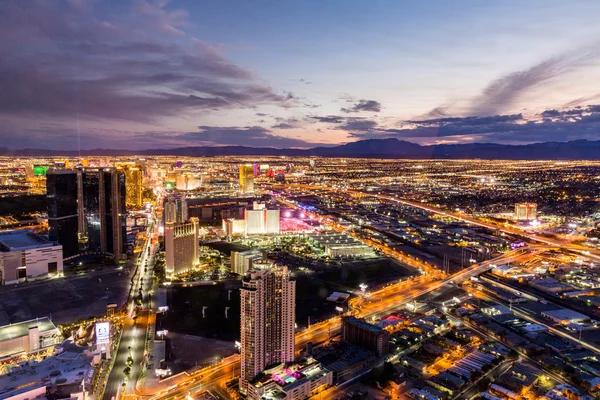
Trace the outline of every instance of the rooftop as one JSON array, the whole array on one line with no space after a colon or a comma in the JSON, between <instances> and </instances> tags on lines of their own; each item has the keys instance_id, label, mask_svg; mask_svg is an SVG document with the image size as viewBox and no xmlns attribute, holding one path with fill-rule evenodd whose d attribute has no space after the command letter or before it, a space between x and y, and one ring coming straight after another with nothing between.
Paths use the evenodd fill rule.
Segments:
<instances>
[{"instance_id":1,"label":"rooftop","mask_svg":"<svg viewBox=\"0 0 600 400\"><path fill-rule=\"evenodd\" d=\"M28 335L29 333L29 329L37 326L40 333L41 332L45 332L50 330L57 329L55 325L50 321L48 317L43 317L37 319L26 321L21 322L14 324L7 325L0 327L0 342Z\"/></svg>"},{"instance_id":2,"label":"rooftop","mask_svg":"<svg viewBox=\"0 0 600 400\"><path fill-rule=\"evenodd\" d=\"M53 246L52 243L36 235L30 230L11 230L9 231L0 232L0 250L5 251L14 251Z\"/></svg>"}]
</instances>

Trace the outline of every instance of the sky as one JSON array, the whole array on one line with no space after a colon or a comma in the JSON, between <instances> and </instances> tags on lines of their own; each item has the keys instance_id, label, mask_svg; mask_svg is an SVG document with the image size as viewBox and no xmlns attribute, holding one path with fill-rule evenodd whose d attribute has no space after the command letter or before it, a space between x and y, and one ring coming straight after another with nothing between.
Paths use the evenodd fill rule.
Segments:
<instances>
[{"instance_id":1,"label":"sky","mask_svg":"<svg viewBox=\"0 0 600 400\"><path fill-rule=\"evenodd\" d=\"M600 1L506 0L500 2L461 0L400 1L396 0L305 0L301 1L261 0L4 0L0 2L0 147L77 150L101 148L138 149L231 145L303 148L334 145L365 139L392 137L424 145L444 143L495 143L518 144L600 138Z\"/></svg>"}]
</instances>

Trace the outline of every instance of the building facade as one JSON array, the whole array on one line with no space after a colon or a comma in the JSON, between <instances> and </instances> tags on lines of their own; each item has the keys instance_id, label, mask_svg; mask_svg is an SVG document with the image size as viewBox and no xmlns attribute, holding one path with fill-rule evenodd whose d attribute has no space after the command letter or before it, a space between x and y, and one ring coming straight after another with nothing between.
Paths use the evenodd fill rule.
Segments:
<instances>
[{"instance_id":1,"label":"building facade","mask_svg":"<svg viewBox=\"0 0 600 400\"><path fill-rule=\"evenodd\" d=\"M239 185L241 193L254 193L254 168L252 164L246 164L244 165L240 165L239 170Z\"/></svg>"},{"instance_id":2,"label":"building facade","mask_svg":"<svg viewBox=\"0 0 600 400\"><path fill-rule=\"evenodd\" d=\"M166 270L167 276L173 276L190 270L198 266L199 258L199 223L197 218L191 218L189 222L185 223L177 223L170 221L165 224L165 242Z\"/></svg>"},{"instance_id":3,"label":"building facade","mask_svg":"<svg viewBox=\"0 0 600 400\"><path fill-rule=\"evenodd\" d=\"M240 296L241 304L241 364L240 389L245 393L248 383L268 366L273 364L294 361L295 341L295 296L296 290L295 281L291 280L287 267L277 267L271 264L262 269L252 270L243 280Z\"/></svg>"},{"instance_id":4,"label":"building facade","mask_svg":"<svg viewBox=\"0 0 600 400\"><path fill-rule=\"evenodd\" d=\"M263 252L259 250L247 250L249 251L239 252L231 251L231 272L240 275L244 275L252 268L253 262L263 260Z\"/></svg>"},{"instance_id":5,"label":"building facade","mask_svg":"<svg viewBox=\"0 0 600 400\"><path fill-rule=\"evenodd\" d=\"M163 207L164 219L165 224L168 222L181 223L185 222L188 218L188 212L187 203L184 197L178 196L170 196L165 198Z\"/></svg>"},{"instance_id":6,"label":"building facade","mask_svg":"<svg viewBox=\"0 0 600 400\"><path fill-rule=\"evenodd\" d=\"M47 170L46 181L48 212L49 240L61 244L63 248L63 256L67 258L78 255L79 249L79 244L78 239L79 227L78 190L78 175L76 170L52 169Z\"/></svg>"},{"instance_id":7,"label":"building facade","mask_svg":"<svg viewBox=\"0 0 600 400\"><path fill-rule=\"evenodd\" d=\"M261 209L245 210L246 232L247 235L260 234L280 234L280 210L276 209L265 209Z\"/></svg>"},{"instance_id":8,"label":"building facade","mask_svg":"<svg viewBox=\"0 0 600 400\"><path fill-rule=\"evenodd\" d=\"M63 271L63 261L62 246L46 240L26 230L0 231L0 284L4 285L8 284L12 284L55 276Z\"/></svg>"},{"instance_id":9,"label":"building facade","mask_svg":"<svg viewBox=\"0 0 600 400\"><path fill-rule=\"evenodd\" d=\"M382 329L368 323L362 319L358 319L352 316L343 317L342 324L342 339L350 343L357 345L373 352L380 356L389 353L389 333Z\"/></svg>"},{"instance_id":10,"label":"building facade","mask_svg":"<svg viewBox=\"0 0 600 400\"><path fill-rule=\"evenodd\" d=\"M81 254L90 253L112 254L117 260L125 258L126 248L126 189L124 172L113 168L83 168L79 169L53 169L48 171L47 187L49 239L62 245L65 260Z\"/></svg>"},{"instance_id":11,"label":"building facade","mask_svg":"<svg viewBox=\"0 0 600 400\"><path fill-rule=\"evenodd\" d=\"M533 203L520 203L515 205L515 219L519 221L526 221L535 220L537 217L537 204Z\"/></svg>"},{"instance_id":12,"label":"building facade","mask_svg":"<svg viewBox=\"0 0 600 400\"><path fill-rule=\"evenodd\" d=\"M18 355L34 353L62 343L62 336L59 330L47 317L26 321L0 327L0 359L13 357Z\"/></svg>"}]
</instances>

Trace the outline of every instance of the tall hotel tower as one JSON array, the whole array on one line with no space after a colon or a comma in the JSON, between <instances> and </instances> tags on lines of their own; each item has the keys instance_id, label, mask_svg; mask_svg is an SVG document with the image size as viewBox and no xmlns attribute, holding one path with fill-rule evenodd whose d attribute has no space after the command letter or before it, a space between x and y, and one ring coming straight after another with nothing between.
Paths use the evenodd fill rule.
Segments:
<instances>
[{"instance_id":1,"label":"tall hotel tower","mask_svg":"<svg viewBox=\"0 0 600 400\"><path fill-rule=\"evenodd\" d=\"M241 365L240 388L245 394L247 384L268 366L272 364L294 361L295 341L295 306L296 282L291 279L287 267L278 267L270 263L254 263L254 269L247 274L243 281L241 291Z\"/></svg>"}]
</instances>

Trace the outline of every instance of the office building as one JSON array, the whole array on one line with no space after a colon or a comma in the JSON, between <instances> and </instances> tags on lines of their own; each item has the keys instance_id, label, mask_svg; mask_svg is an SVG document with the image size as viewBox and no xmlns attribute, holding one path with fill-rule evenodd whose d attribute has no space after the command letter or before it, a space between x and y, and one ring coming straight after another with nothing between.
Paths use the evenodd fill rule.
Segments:
<instances>
[{"instance_id":1,"label":"office building","mask_svg":"<svg viewBox=\"0 0 600 400\"><path fill-rule=\"evenodd\" d=\"M47 317L21 322L0 327L0 359L4 359L21 355L26 355L47 349L62 342L62 336L59 330Z\"/></svg>"},{"instance_id":2,"label":"office building","mask_svg":"<svg viewBox=\"0 0 600 400\"><path fill-rule=\"evenodd\" d=\"M126 194L125 175L123 171L112 168L83 168L75 169L49 170L47 182L48 213L49 239L62 245L64 259L69 259L81 254L94 253L114 255L115 259L123 259L126 252Z\"/></svg>"},{"instance_id":3,"label":"office building","mask_svg":"<svg viewBox=\"0 0 600 400\"><path fill-rule=\"evenodd\" d=\"M355 344L375 353L379 356L389 353L389 334L387 331L370 324L363 319L358 319L352 316L343 317L342 324L342 339L350 343Z\"/></svg>"},{"instance_id":4,"label":"office building","mask_svg":"<svg viewBox=\"0 0 600 400\"><path fill-rule=\"evenodd\" d=\"M240 290L241 312L241 365L240 386L241 392L246 392L248 383L268 366L273 364L294 361L295 341L294 329L295 325L295 296L296 290L295 281L291 280L287 267L277 267L272 264L262 268L250 271L244 279Z\"/></svg>"},{"instance_id":5,"label":"office building","mask_svg":"<svg viewBox=\"0 0 600 400\"><path fill-rule=\"evenodd\" d=\"M181 223L185 222L188 218L188 212L187 203L184 197L178 196L173 195L165 198L163 208L163 214L165 226L167 222Z\"/></svg>"},{"instance_id":6,"label":"office building","mask_svg":"<svg viewBox=\"0 0 600 400\"><path fill-rule=\"evenodd\" d=\"M168 277L185 272L197 267L199 262L199 223L197 218L191 218L189 222L185 223L177 223L173 221L166 222L165 227L165 243L166 265L166 272Z\"/></svg>"},{"instance_id":7,"label":"office building","mask_svg":"<svg viewBox=\"0 0 600 400\"><path fill-rule=\"evenodd\" d=\"M534 203L520 203L515 205L515 219L519 221L526 221L535 220L537 217L537 205Z\"/></svg>"},{"instance_id":8,"label":"office building","mask_svg":"<svg viewBox=\"0 0 600 400\"><path fill-rule=\"evenodd\" d=\"M263 252L259 250L247 250L249 251L239 252L232 251L230 256L231 262L231 272L240 275L245 275L252 267L254 262L258 261L263 260Z\"/></svg>"},{"instance_id":9,"label":"office building","mask_svg":"<svg viewBox=\"0 0 600 400\"><path fill-rule=\"evenodd\" d=\"M79 251L78 235L79 231L78 186L78 173L76 170L54 169L49 169L46 175L46 183L48 207L48 215L49 237L50 241L56 242L62 245L64 258L70 258L77 255Z\"/></svg>"},{"instance_id":10,"label":"office building","mask_svg":"<svg viewBox=\"0 0 600 400\"><path fill-rule=\"evenodd\" d=\"M63 271L63 261L62 246L46 240L34 234L28 230L0 231L0 284L4 285L39 279L55 276Z\"/></svg>"},{"instance_id":11,"label":"office building","mask_svg":"<svg viewBox=\"0 0 600 400\"><path fill-rule=\"evenodd\" d=\"M251 164L246 164L244 165L240 165L239 170L239 182L240 192L245 194L254 192L254 166Z\"/></svg>"}]
</instances>

